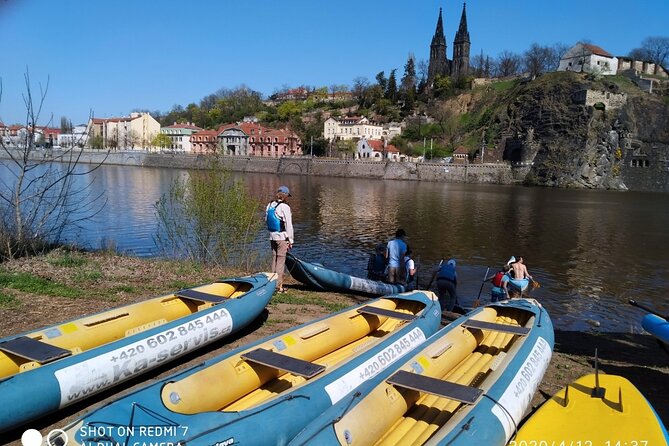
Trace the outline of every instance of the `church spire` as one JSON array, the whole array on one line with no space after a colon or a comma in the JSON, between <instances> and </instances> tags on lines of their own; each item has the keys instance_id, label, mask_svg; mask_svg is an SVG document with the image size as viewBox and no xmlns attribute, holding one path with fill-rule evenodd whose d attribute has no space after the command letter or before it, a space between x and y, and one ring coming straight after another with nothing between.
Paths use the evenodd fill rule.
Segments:
<instances>
[{"instance_id":1,"label":"church spire","mask_svg":"<svg viewBox=\"0 0 669 446\"><path fill-rule=\"evenodd\" d=\"M443 29L442 12L442 8L440 8L439 13L438 20L435 33L432 40L432 45L438 44L442 44L445 45L445 38Z\"/></svg>"},{"instance_id":2,"label":"church spire","mask_svg":"<svg viewBox=\"0 0 669 446\"><path fill-rule=\"evenodd\" d=\"M454 43L466 42L470 43L470 39L467 27L466 7L466 3L463 3L463 8L461 17L459 27L454 40Z\"/></svg>"},{"instance_id":3,"label":"church spire","mask_svg":"<svg viewBox=\"0 0 669 446\"><path fill-rule=\"evenodd\" d=\"M466 10L466 3L463 3L463 8L459 27L454 39L453 48L453 57L451 75L455 77L463 77L469 75L470 49L471 43L467 27Z\"/></svg>"}]
</instances>

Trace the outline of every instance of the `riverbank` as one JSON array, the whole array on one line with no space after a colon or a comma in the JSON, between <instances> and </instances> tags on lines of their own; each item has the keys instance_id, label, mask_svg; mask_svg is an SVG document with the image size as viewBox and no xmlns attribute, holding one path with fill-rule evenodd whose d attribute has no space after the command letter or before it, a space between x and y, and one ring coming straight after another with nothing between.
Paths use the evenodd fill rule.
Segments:
<instances>
[{"instance_id":1,"label":"riverbank","mask_svg":"<svg viewBox=\"0 0 669 446\"><path fill-rule=\"evenodd\" d=\"M530 166L511 166L507 163L465 164L448 164L440 162L427 162L423 163L407 162L350 160L328 158L294 157L269 158L241 156L227 156L222 159L226 167L235 172L275 174L280 175L303 175L360 178L458 183L507 184L519 184L526 176ZM113 151L109 153L93 150L84 150L78 161L82 163L165 168L188 169L206 168L209 163L207 155L185 154L164 154L142 151ZM31 152L30 156L34 160L54 159L58 160L67 159L60 150L51 149ZM7 157L7 153L0 152L0 158Z\"/></svg>"},{"instance_id":2,"label":"riverbank","mask_svg":"<svg viewBox=\"0 0 669 446\"><path fill-rule=\"evenodd\" d=\"M242 271L233 271L215 266L204 267L183 262L128 257L105 253L71 253L59 250L44 256L16 260L0 264L0 338L50 325L84 315L224 277L240 275ZM669 394L666 389L669 378L669 357L650 336L624 333L598 333L558 331L552 360L533 402L536 406L573 379L592 371L594 352L597 348L602 372L621 375L633 382L653 405L665 424L669 425ZM288 278L286 282L288 293L274 296L267 309L259 319L232 339L223 340L111 390L3 435L1 444L20 445L20 436L26 428L34 428L45 434L76 419L84 413L141 387L149 380L166 376L243 345L359 302L360 297L336 293L316 292Z\"/></svg>"}]
</instances>

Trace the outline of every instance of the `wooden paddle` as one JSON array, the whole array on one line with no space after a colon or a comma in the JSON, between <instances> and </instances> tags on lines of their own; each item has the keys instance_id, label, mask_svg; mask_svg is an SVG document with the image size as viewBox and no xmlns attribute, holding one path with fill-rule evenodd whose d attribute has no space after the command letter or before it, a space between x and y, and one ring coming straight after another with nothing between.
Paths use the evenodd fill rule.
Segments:
<instances>
[{"instance_id":1,"label":"wooden paddle","mask_svg":"<svg viewBox=\"0 0 669 446\"><path fill-rule=\"evenodd\" d=\"M667 316L663 315L656 311L639 303L632 299L629 299L628 302L630 304L644 310L667 320L669 320L669 316Z\"/></svg>"},{"instance_id":2,"label":"wooden paddle","mask_svg":"<svg viewBox=\"0 0 669 446\"><path fill-rule=\"evenodd\" d=\"M490 267L488 266L485 273L478 295L476 299L473 304L473 308L477 308L480 304L480 296L485 283L488 279L488 275Z\"/></svg>"}]
</instances>

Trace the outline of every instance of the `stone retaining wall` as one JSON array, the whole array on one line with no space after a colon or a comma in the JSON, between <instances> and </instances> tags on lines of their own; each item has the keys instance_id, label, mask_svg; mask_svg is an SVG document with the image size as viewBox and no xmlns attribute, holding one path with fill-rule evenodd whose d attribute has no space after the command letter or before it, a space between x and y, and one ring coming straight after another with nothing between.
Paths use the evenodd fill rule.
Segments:
<instances>
[{"instance_id":1,"label":"stone retaining wall","mask_svg":"<svg viewBox=\"0 0 669 446\"><path fill-rule=\"evenodd\" d=\"M510 166L506 164L461 165L457 164L364 161L356 160L341 160L310 158L287 158L225 157L223 162L230 170L240 172L305 175L382 179L474 183L513 184L521 180ZM99 163L148 167L194 169L206 167L206 155L180 155L159 154L136 151L104 153L87 151L82 154L81 163ZM59 152L37 151L32 153L34 158L57 157Z\"/></svg>"}]
</instances>

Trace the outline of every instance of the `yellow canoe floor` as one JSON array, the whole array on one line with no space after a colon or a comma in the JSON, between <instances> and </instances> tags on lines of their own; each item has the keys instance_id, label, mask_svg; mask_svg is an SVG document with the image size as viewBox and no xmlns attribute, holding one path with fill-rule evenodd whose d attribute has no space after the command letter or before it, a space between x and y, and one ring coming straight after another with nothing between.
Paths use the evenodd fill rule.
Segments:
<instances>
[{"instance_id":1,"label":"yellow canoe floor","mask_svg":"<svg viewBox=\"0 0 669 446\"><path fill-rule=\"evenodd\" d=\"M206 411L240 411L252 408L308 382L307 378L243 359L242 354L260 348L326 367L324 372L310 379L315 379L326 374L335 367L377 344L406 325L408 321L377 315L359 313L355 308L294 330L243 351L182 379L165 385L162 391L162 402L171 410L188 415ZM426 308L423 303L389 298L373 302L368 305L410 315L417 315Z\"/></svg>"},{"instance_id":2,"label":"yellow canoe floor","mask_svg":"<svg viewBox=\"0 0 669 446\"><path fill-rule=\"evenodd\" d=\"M645 398L631 382L620 376L599 373L599 387L604 391L604 397L592 397L595 387L595 375L591 374L583 376L556 393L552 398L544 403L521 427L516 437L509 444L515 444L546 441L550 442L579 442L583 445L587 444L608 446L621 445L658 446L667 444L657 417L652 408ZM567 398L565 406L565 392L568 388Z\"/></svg>"},{"instance_id":3,"label":"yellow canoe floor","mask_svg":"<svg viewBox=\"0 0 669 446\"><path fill-rule=\"evenodd\" d=\"M22 335L32 340L37 341L36 345L46 344L68 350L74 355L164 324L211 307L216 304L191 298L179 297L175 294L169 294L137 303L121 307ZM5 350L0 350L0 378L5 378L20 372L31 370L42 365L40 362L27 357L23 357ZM236 298L251 290L252 285L245 282L228 282L222 281L193 288L194 291L225 298Z\"/></svg>"},{"instance_id":4,"label":"yellow canoe floor","mask_svg":"<svg viewBox=\"0 0 669 446\"><path fill-rule=\"evenodd\" d=\"M394 386L384 381L334 425L339 442L343 445L419 445L424 443L451 419L462 403L446 398ZM483 383L490 371L496 368L496 361L501 361L518 336L512 334L486 330L472 330L458 326L417 355L400 369L411 372L413 363L418 363L423 370L422 375L464 385L478 387ZM517 309L488 307L472 319L516 326L526 326L532 314Z\"/></svg>"}]
</instances>

